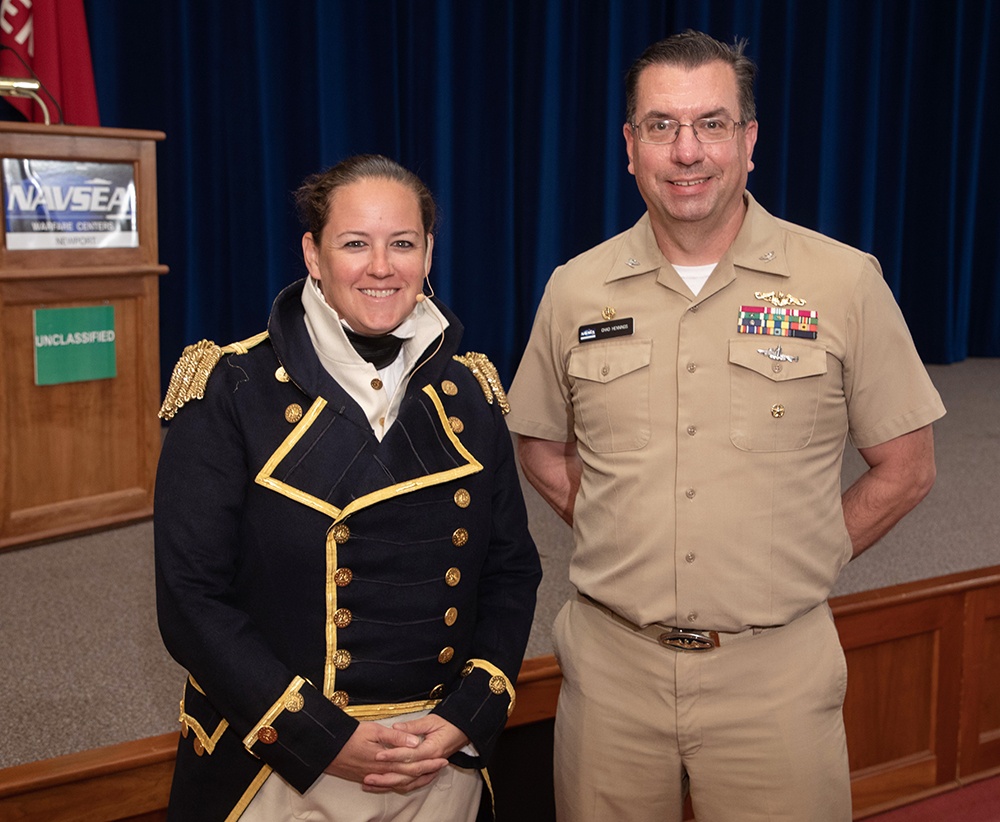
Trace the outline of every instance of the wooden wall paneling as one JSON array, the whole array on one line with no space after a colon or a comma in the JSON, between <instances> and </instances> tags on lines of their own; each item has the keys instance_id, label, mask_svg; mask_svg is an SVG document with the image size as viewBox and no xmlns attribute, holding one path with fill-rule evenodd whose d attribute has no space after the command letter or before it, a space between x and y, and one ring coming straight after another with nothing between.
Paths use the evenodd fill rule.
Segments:
<instances>
[{"instance_id":1,"label":"wooden wall paneling","mask_svg":"<svg viewBox=\"0 0 1000 822\"><path fill-rule=\"evenodd\" d=\"M966 605L962 708L963 716L959 775L964 779L1000 769L1000 585L970 592Z\"/></svg>"},{"instance_id":2,"label":"wooden wall paneling","mask_svg":"<svg viewBox=\"0 0 1000 822\"><path fill-rule=\"evenodd\" d=\"M849 678L844 710L855 810L862 811L953 783L956 777L960 690L963 596L959 593L912 602L907 601L839 618L837 624L848 662Z\"/></svg>"},{"instance_id":3,"label":"wooden wall paneling","mask_svg":"<svg viewBox=\"0 0 1000 822\"><path fill-rule=\"evenodd\" d=\"M0 771L0 819L33 822L147 822L165 819L178 736L172 733L19 766Z\"/></svg>"}]
</instances>

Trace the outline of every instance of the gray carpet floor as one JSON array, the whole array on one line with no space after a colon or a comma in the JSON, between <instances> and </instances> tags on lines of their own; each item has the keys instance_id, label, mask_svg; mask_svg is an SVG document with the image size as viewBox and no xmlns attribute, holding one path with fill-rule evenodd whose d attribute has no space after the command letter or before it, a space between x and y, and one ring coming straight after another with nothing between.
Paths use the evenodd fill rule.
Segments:
<instances>
[{"instance_id":1,"label":"gray carpet floor","mask_svg":"<svg viewBox=\"0 0 1000 822\"><path fill-rule=\"evenodd\" d=\"M5 733L0 734L0 768L161 734L177 729L177 710L184 674L163 649L155 625L151 523L146 521L101 532L0 553L0 696L4 704ZM939 477L930 497L881 542L846 569L834 591L835 596L1000 564L1000 504L997 499L1000 458L1000 359L974 359L929 369L950 413L935 426ZM572 589L566 578L571 532L525 485L532 530L539 547L545 573L527 657L551 653L550 624ZM865 467L856 452L848 451L844 469L845 484Z\"/></svg>"}]
</instances>

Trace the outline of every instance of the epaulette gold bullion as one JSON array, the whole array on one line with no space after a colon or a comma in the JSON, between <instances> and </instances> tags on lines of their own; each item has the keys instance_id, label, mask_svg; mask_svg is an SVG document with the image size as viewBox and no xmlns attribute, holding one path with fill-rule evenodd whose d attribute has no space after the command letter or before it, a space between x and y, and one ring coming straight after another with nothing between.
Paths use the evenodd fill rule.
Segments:
<instances>
[{"instance_id":1,"label":"epaulette gold bullion","mask_svg":"<svg viewBox=\"0 0 1000 822\"><path fill-rule=\"evenodd\" d=\"M478 381L488 402L492 404L495 398L503 415L507 414L510 408L504 388L495 367L486 355L476 352L468 352L464 355L454 355L454 359L469 368Z\"/></svg>"},{"instance_id":2,"label":"epaulette gold bullion","mask_svg":"<svg viewBox=\"0 0 1000 822\"><path fill-rule=\"evenodd\" d=\"M266 331L245 340L221 347L209 340L202 340L185 348L172 373L165 397L157 416L163 420L171 420L184 404L194 399L203 399L207 381L223 354L244 354L268 337Z\"/></svg>"}]
</instances>

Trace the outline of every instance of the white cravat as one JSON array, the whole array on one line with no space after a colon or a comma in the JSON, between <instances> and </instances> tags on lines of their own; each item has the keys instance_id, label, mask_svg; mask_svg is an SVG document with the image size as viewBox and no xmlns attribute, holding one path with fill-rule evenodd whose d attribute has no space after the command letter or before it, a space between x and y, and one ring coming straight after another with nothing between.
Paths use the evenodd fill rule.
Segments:
<instances>
[{"instance_id":1,"label":"white cravat","mask_svg":"<svg viewBox=\"0 0 1000 822\"><path fill-rule=\"evenodd\" d=\"M381 440L396 418L406 386L417 364L417 359L448 326L448 321L429 299L416 303L414 309L392 333L403 340L399 354L393 362L379 370L362 358L354 349L344 332L342 324L348 325L325 300L315 279L309 276L302 292L306 328L321 363L327 371L362 407L377 438Z\"/></svg>"}]
</instances>

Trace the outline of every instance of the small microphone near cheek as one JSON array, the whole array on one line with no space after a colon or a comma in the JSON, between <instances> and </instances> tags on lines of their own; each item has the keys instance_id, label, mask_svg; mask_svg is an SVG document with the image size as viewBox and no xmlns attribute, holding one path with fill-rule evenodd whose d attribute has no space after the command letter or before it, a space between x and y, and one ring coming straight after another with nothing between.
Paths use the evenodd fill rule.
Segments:
<instances>
[{"instance_id":1,"label":"small microphone near cheek","mask_svg":"<svg viewBox=\"0 0 1000 822\"><path fill-rule=\"evenodd\" d=\"M422 291L417 294L415 298L416 303L420 303L424 301L427 296L433 297L435 292L431 283L429 279L429 274L424 276L429 290L429 295L425 295Z\"/></svg>"}]
</instances>

